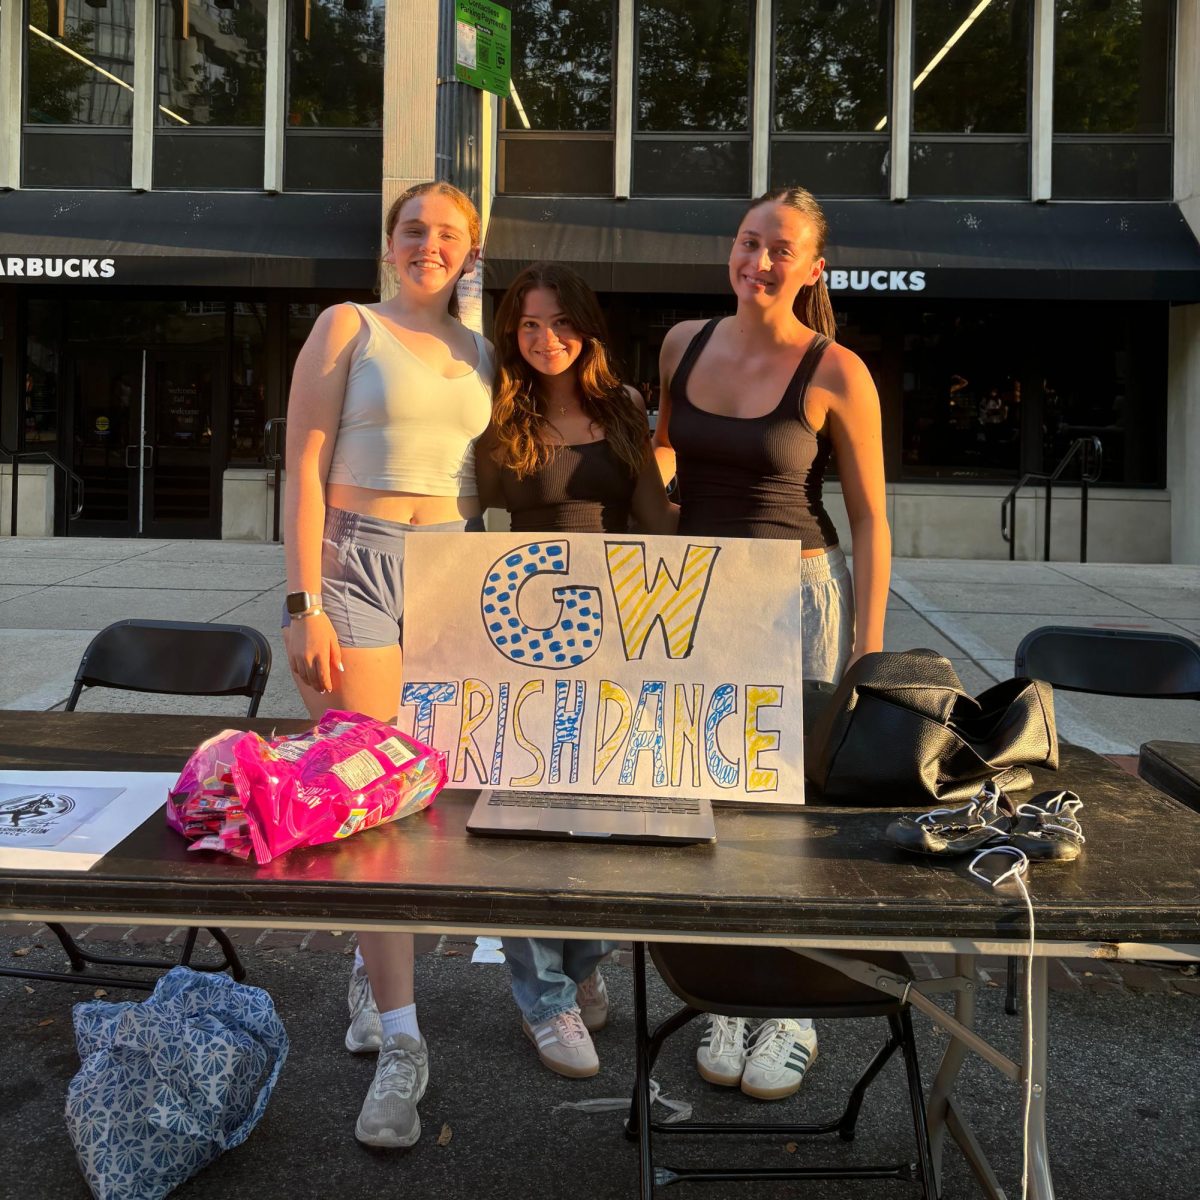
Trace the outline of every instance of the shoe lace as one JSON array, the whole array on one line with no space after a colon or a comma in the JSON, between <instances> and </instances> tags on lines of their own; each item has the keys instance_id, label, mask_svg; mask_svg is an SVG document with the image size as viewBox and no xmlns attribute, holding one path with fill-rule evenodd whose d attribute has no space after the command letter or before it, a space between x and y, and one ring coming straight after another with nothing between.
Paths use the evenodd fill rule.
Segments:
<instances>
[{"instance_id":1,"label":"shoe lace","mask_svg":"<svg viewBox=\"0 0 1200 1200\"><path fill-rule=\"evenodd\" d=\"M777 1066L782 1062L790 1050L790 1045L794 1037L786 1019L771 1018L764 1021L752 1038L750 1048L750 1056L756 1063Z\"/></svg>"},{"instance_id":2,"label":"shoe lace","mask_svg":"<svg viewBox=\"0 0 1200 1200\"><path fill-rule=\"evenodd\" d=\"M553 1018L554 1029L561 1043L568 1046L581 1044L590 1037L580 1015L577 1011L566 1011Z\"/></svg>"},{"instance_id":3,"label":"shoe lace","mask_svg":"<svg viewBox=\"0 0 1200 1200\"><path fill-rule=\"evenodd\" d=\"M1083 806L1079 797L1073 792L1064 790L1043 804L1024 802L1016 808L1019 815L1034 817L1038 820L1038 827L1031 831L1034 837L1050 831L1062 834L1079 844L1084 844L1086 839L1076 815Z\"/></svg>"},{"instance_id":4,"label":"shoe lace","mask_svg":"<svg viewBox=\"0 0 1200 1200\"><path fill-rule=\"evenodd\" d=\"M744 1039L744 1026L740 1020L710 1013L710 1052L715 1058L743 1049Z\"/></svg>"},{"instance_id":5,"label":"shoe lace","mask_svg":"<svg viewBox=\"0 0 1200 1200\"><path fill-rule=\"evenodd\" d=\"M404 1047L382 1051L375 1078L375 1090L377 1094L392 1092L403 1095L411 1095L416 1087L418 1076L418 1065L413 1052Z\"/></svg>"}]
</instances>

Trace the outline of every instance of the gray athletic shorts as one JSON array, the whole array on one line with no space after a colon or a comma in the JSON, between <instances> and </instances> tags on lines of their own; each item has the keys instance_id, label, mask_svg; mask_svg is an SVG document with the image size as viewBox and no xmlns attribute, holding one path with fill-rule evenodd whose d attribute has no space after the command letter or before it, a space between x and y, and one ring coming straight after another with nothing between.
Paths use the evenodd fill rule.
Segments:
<instances>
[{"instance_id":1,"label":"gray athletic shorts","mask_svg":"<svg viewBox=\"0 0 1200 1200\"><path fill-rule=\"evenodd\" d=\"M409 533L434 532L461 532L482 527L479 519L423 525L410 525L332 508L327 508L322 543L322 605L342 646L354 648L391 646L401 643L403 628L403 565L405 538ZM284 608L281 626L288 627L291 619Z\"/></svg>"},{"instance_id":2,"label":"gray athletic shorts","mask_svg":"<svg viewBox=\"0 0 1200 1200\"><path fill-rule=\"evenodd\" d=\"M845 556L840 548L834 547L825 554L802 559L801 577L802 623L802 669L804 678L838 683L853 648L855 625L853 586Z\"/></svg>"}]
</instances>

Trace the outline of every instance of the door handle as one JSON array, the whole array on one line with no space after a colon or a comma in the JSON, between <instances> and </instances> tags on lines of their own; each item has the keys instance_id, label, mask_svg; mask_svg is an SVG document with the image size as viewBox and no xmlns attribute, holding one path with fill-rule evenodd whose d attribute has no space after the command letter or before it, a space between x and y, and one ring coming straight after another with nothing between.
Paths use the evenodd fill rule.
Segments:
<instances>
[{"instance_id":1,"label":"door handle","mask_svg":"<svg viewBox=\"0 0 1200 1200\"><path fill-rule=\"evenodd\" d=\"M146 445L144 448L144 455L143 464L144 468L148 469L154 466L154 445Z\"/></svg>"}]
</instances>

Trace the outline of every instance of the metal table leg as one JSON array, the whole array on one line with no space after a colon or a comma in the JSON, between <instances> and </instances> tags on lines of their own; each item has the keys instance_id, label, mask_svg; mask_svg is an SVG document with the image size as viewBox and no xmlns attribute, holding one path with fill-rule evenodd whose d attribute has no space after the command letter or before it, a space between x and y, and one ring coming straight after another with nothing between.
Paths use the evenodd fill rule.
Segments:
<instances>
[{"instance_id":1,"label":"metal table leg","mask_svg":"<svg viewBox=\"0 0 1200 1200\"><path fill-rule=\"evenodd\" d=\"M653 1200L654 1186L654 1174L652 1162L652 1136L650 1106L648 1102L648 1079L650 1068L647 1058L648 1026L644 943L635 942L633 946L634 960L634 1002L637 1051L635 1058L635 1087L638 1147L639 1153L639 1194L642 1200Z\"/></svg>"},{"instance_id":2,"label":"metal table leg","mask_svg":"<svg viewBox=\"0 0 1200 1200\"><path fill-rule=\"evenodd\" d=\"M1029 1200L1055 1200L1046 1139L1045 1110L1047 1083L1048 992L1047 987L1048 959L1035 957L1029 969L1032 995L1024 1013L1024 1025L1027 1038L1032 1032L1032 1057L1025 1067L1029 1074L1032 1093L1028 1125Z\"/></svg>"}]
</instances>

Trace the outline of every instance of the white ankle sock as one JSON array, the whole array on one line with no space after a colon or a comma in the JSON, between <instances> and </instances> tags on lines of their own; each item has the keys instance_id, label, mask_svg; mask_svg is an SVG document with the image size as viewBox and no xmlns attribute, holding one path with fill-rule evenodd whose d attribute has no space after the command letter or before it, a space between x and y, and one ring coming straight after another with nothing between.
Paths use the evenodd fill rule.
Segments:
<instances>
[{"instance_id":1,"label":"white ankle sock","mask_svg":"<svg viewBox=\"0 0 1200 1200\"><path fill-rule=\"evenodd\" d=\"M401 1034L406 1034L419 1042L421 1038L417 1017L416 1007L415 1003L397 1009L381 1012L380 1017L382 1025L382 1032L385 1039Z\"/></svg>"}]
</instances>

